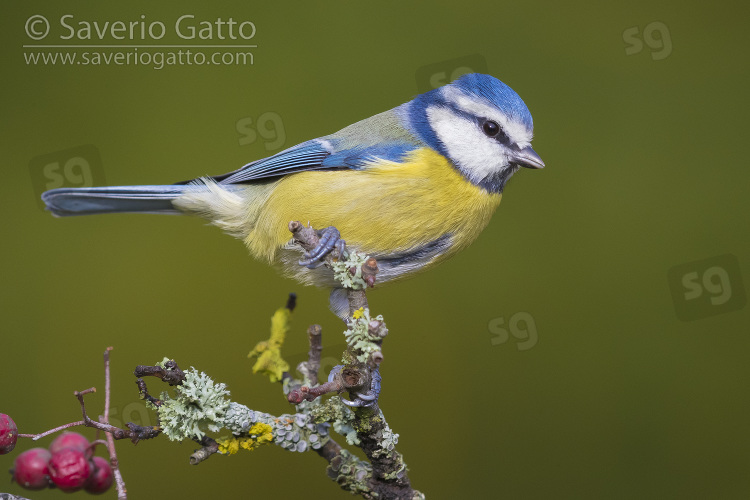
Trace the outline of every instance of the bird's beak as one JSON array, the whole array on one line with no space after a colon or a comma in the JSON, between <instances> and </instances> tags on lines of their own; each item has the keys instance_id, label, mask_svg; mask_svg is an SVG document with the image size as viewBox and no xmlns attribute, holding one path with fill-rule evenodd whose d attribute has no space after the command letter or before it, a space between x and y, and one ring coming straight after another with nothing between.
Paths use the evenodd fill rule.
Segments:
<instances>
[{"instance_id":1,"label":"bird's beak","mask_svg":"<svg viewBox=\"0 0 750 500\"><path fill-rule=\"evenodd\" d=\"M512 159L513 163L522 167L534 169L539 169L544 167L545 165L540 156L529 146L516 152Z\"/></svg>"}]
</instances>

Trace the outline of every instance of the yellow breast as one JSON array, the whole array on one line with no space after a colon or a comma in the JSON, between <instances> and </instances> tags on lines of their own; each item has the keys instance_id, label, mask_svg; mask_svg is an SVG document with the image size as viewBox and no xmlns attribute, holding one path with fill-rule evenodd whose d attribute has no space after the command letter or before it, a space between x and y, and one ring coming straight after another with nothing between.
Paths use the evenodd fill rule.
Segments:
<instances>
[{"instance_id":1,"label":"yellow breast","mask_svg":"<svg viewBox=\"0 0 750 500\"><path fill-rule=\"evenodd\" d=\"M349 245L369 254L386 255L413 249L449 234L453 245L447 254L452 254L470 244L486 226L501 199L501 195L488 193L472 184L459 174L445 158L431 149L424 148L413 151L401 162L374 160L363 170L315 171L298 173L264 186L248 186L248 198L263 199L262 203L252 203L246 220L251 228L244 241L255 256L273 261L277 251L290 240L287 224L294 219L318 228L336 226Z\"/></svg>"}]
</instances>

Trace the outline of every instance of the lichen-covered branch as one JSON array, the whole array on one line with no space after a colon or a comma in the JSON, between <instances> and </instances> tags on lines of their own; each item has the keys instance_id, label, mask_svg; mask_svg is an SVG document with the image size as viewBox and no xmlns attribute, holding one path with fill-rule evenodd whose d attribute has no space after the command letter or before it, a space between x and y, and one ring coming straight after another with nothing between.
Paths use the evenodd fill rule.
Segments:
<instances>
[{"instance_id":1,"label":"lichen-covered branch","mask_svg":"<svg viewBox=\"0 0 750 500\"><path fill-rule=\"evenodd\" d=\"M272 382L280 381L288 401L294 404L296 412L277 416L254 409L229 399L230 393L224 383L216 383L207 375L193 368L182 371L175 361L166 359L156 365L136 367L140 394L159 415L159 430L171 440L193 439L202 446L191 457L191 464L197 464L215 454L230 455L242 450L253 450L265 444L274 444L292 452L315 451L328 462L327 475L344 489L367 499L419 499L425 496L411 487L403 457L396 449L399 437L388 425L378 403L381 386L379 367L383 360L382 343L388 332L383 317L370 315L365 289L375 285L378 268L376 260L347 249L342 241L321 260L345 289L349 308L345 337L348 347L342 355L342 363L332 369L324 383L318 383L322 345L322 330L317 324L308 329L309 352L307 360L298 366L299 380L289 373L289 366L281 355L284 340L290 331L291 314L295 304L295 295L273 315L269 339L258 343L248 355L255 360L253 371L267 375ZM305 264L318 255L315 251L320 243L319 231L293 221L289 226L295 240L306 252ZM144 376L154 376L175 387L172 394L163 391L158 398L150 395L143 380ZM362 460L334 440L331 431L341 435L348 445L359 447L368 459ZM213 439L208 433L229 432ZM322 395L333 394L324 402Z\"/></svg>"}]
</instances>

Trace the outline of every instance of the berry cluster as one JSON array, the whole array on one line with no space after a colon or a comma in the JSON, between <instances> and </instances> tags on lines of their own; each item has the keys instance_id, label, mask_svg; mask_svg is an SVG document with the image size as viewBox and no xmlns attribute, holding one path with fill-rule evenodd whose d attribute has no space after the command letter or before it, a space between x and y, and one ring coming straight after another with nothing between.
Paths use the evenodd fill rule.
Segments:
<instances>
[{"instance_id":1,"label":"berry cluster","mask_svg":"<svg viewBox=\"0 0 750 500\"><path fill-rule=\"evenodd\" d=\"M64 432L53 441L48 448L33 448L22 453L16 458L12 472L14 480L22 487L33 491L54 486L65 492L72 492L84 489L91 494L100 494L108 490L113 485L113 473L109 461L99 456L93 456L93 448L88 440L80 434L73 432ZM18 434L17 428L11 417L0 413L0 454L10 453L15 446Z\"/></svg>"}]
</instances>

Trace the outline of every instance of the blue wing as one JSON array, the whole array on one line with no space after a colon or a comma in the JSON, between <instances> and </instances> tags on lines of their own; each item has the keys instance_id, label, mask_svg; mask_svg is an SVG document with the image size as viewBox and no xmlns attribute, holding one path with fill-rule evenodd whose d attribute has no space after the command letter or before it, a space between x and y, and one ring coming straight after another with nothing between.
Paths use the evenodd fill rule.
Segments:
<instances>
[{"instance_id":1,"label":"blue wing","mask_svg":"<svg viewBox=\"0 0 750 500\"><path fill-rule=\"evenodd\" d=\"M365 168L366 164L376 158L393 161L398 161L407 153L418 147L414 144L396 141L382 143L364 147L355 147L337 151L329 140L316 139L298 145L270 157L252 162L232 172L211 178L221 184L235 184L250 183L264 179L277 178L304 171L322 170L352 169L357 170ZM193 181L186 181L178 184L186 184Z\"/></svg>"},{"instance_id":2,"label":"blue wing","mask_svg":"<svg viewBox=\"0 0 750 500\"><path fill-rule=\"evenodd\" d=\"M272 156L252 162L233 172L212 178L222 184L233 184L246 183L261 179L277 177L308 170L317 170L323 168L323 161L332 154L320 141L312 140L301 144Z\"/></svg>"}]
</instances>

